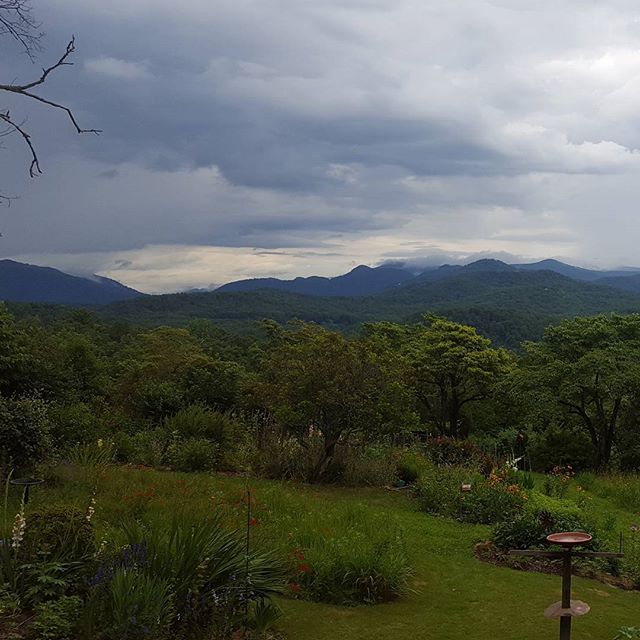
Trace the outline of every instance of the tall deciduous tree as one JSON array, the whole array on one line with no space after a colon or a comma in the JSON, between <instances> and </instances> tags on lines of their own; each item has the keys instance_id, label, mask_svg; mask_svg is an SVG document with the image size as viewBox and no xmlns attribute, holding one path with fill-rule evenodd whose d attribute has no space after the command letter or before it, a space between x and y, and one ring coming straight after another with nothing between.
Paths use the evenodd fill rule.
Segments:
<instances>
[{"instance_id":1,"label":"tall deciduous tree","mask_svg":"<svg viewBox=\"0 0 640 640\"><path fill-rule=\"evenodd\" d=\"M609 463L623 409L640 397L640 314L625 316L614 315L568 320L555 327L548 327L541 342L525 344L526 354L520 375L520 388L534 395L538 409L546 407L549 413L556 411L573 418L586 430L594 446L597 466L603 468Z\"/></svg>"},{"instance_id":2,"label":"tall deciduous tree","mask_svg":"<svg viewBox=\"0 0 640 640\"><path fill-rule=\"evenodd\" d=\"M411 410L411 395L405 384L401 361L379 344L365 340L349 340L339 333L330 331L316 325L301 323L296 330L274 331L271 347L263 362L260 394L265 405L291 430L303 441L311 431L320 434L323 439L323 453L317 463L313 479L320 479L329 465L339 444L358 434L375 438L386 432L395 432L407 428L416 419Z\"/></svg>"},{"instance_id":3,"label":"tall deciduous tree","mask_svg":"<svg viewBox=\"0 0 640 640\"><path fill-rule=\"evenodd\" d=\"M404 326L385 323L370 325L366 331L385 337L400 350L411 364L416 395L425 409L425 418L436 427L440 434L455 437L466 437L469 433L469 421L465 420L464 410L470 404L485 399L491 395L498 380L510 369L512 361L510 354L505 349L492 349L490 340L479 335L475 329L443 318L429 317L426 323L413 326Z\"/></svg>"}]
</instances>

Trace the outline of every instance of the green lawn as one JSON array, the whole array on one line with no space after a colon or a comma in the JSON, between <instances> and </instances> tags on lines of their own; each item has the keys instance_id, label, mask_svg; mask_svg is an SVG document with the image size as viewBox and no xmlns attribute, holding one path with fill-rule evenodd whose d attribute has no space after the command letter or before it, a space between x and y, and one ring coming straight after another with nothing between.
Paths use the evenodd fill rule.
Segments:
<instances>
[{"instance_id":1,"label":"green lawn","mask_svg":"<svg viewBox=\"0 0 640 640\"><path fill-rule=\"evenodd\" d=\"M521 638L542 640L558 638L558 622L545 620L542 613L547 606L560 598L558 577L499 568L477 561L472 554L473 543L486 537L486 528L460 524L417 513L404 499L389 507L400 517L412 546L415 571L413 585L414 593L394 603L369 607L345 608L305 602L287 600L282 602L285 615L283 626L290 638L298 640L342 639L365 640L458 640L467 639L479 640ZM593 609L587 616L574 622L574 637L578 639L609 640L620 626L636 623L640 618L640 593L622 591L592 580L574 579L574 596L589 603Z\"/></svg>"},{"instance_id":2,"label":"green lawn","mask_svg":"<svg viewBox=\"0 0 640 640\"><path fill-rule=\"evenodd\" d=\"M179 505L195 513L223 509L225 518L241 520L243 506L240 500L248 487L252 489L256 502L256 539L268 539L270 525L286 510L294 522L299 511L314 512L320 516L332 510L358 506L397 522L404 530L414 569L411 593L392 603L373 606L343 607L282 598L280 604L284 613L280 626L290 640L435 640L552 639L558 636L558 621L547 621L542 614L546 606L559 599L559 577L500 568L477 561L473 555L473 544L488 537L488 528L454 522L420 513L408 495L383 490L323 488L232 477L174 473L112 467L99 479L95 520L98 531L108 529L131 510L131 492L143 493L143 508L169 514ZM590 603L591 613L575 622L574 639L610 640L620 626L640 624L640 593L623 591L592 580L574 579L574 596ZM90 473L57 470L48 487L34 490L33 505L56 500L75 501L80 506L86 503L95 479ZM606 502L596 496L593 503L606 510ZM625 514L618 508L615 515Z\"/></svg>"}]
</instances>

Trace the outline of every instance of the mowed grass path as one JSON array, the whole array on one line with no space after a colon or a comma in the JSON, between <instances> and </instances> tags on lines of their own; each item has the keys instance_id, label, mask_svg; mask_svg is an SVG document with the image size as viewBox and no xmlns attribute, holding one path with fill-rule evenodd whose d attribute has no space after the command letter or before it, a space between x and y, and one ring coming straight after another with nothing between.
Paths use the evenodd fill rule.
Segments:
<instances>
[{"instance_id":1,"label":"mowed grass path","mask_svg":"<svg viewBox=\"0 0 640 640\"><path fill-rule=\"evenodd\" d=\"M203 514L232 505L226 513L231 522L242 522L244 506L238 500L249 487L262 505L257 508L258 518L264 520L266 534L270 515L284 510L324 512L338 506L361 505L397 522L404 530L414 570L411 593L392 603L370 606L343 607L286 598L279 599L284 614L279 624L290 640L550 640L558 637L558 622L546 620L542 615L545 607L561 598L559 577L500 568L475 560L472 545L488 537L489 527L468 525L422 514L409 496L396 492L368 489L325 488L234 477L174 473L112 467L99 480L95 521L99 534L130 514L132 501L123 497L133 493L152 493L145 508L168 518L177 508ZM588 615L574 622L574 640L610 640L620 626L640 625L640 593L623 591L592 580L574 578L574 597L588 602L592 609ZM92 473L59 470L60 480L34 492L33 504L60 500L86 506L95 479Z\"/></svg>"}]
</instances>

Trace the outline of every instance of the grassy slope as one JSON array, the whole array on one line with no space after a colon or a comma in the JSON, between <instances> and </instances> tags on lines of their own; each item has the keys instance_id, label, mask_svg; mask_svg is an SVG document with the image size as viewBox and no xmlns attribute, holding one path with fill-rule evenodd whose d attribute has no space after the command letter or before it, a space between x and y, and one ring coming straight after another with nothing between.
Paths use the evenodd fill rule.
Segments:
<instances>
[{"instance_id":1,"label":"grassy slope","mask_svg":"<svg viewBox=\"0 0 640 640\"><path fill-rule=\"evenodd\" d=\"M115 523L130 510L130 505L121 498L132 491L146 491L153 486L157 496L148 508L167 515L180 504L195 513L209 513L224 502L235 505L249 484L257 497L259 520L268 528L270 514L284 510L309 510L319 512L361 503L396 520L404 528L415 570L412 593L394 603L368 607L341 607L287 599L280 600L285 614L280 624L290 640L444 640L534 638L541 640L557 638L558 625L543 618L542 613L546 606L559 599L559 581L557 577L498 568L478 561L471 554L474 543L487 537L488 529L427 516L417 511L414 503L406 496L381 490L307 487L266 481L116 468L107 472L99 482L96 522L99 531ZM640 623L640 593L622 591L594 581L575 579L574 596L591 604L593 612L575 623L575 637L584 640L609 640L620 626ZM34 504L62 499L86 505L95 477L78 475L62 470L62 483L34 491ZM609 509L608 502L595 495L594 506L602 516ZM242 514L241 504L226 515L234 520ZM633 516L613 507L610 511L624 520Z\"/></svg>"},{"instance_id":2,"label":"grassy slope","mask_svg":"<svg viewBox=\"0 0 640 640\"><path fill-rule=\"evenodd\" d=\"M411 504L404 500L384 500L385 508L391 508L403 524L412 547L415 575L413 583L414 593L395 603L373 607L346 608L289 600L282 603L285 613L283 626L289 637L298 640L352 639L357 640L462 640L466 638L477 640L528 638L543 640L557 638L558 624L543 618L542 613L548 605L559 599L559 579L554 576L514 571L481 563L472 556L472 544L486 537L487 529L426 516L415 511ZM609 640L618 627L636 622L640 600L640 594L618 590L595 581L574 579L574 597L590 603L593 609L588 616L575 622L575 635L583 640Z\"/></svg>"}]
</instances>

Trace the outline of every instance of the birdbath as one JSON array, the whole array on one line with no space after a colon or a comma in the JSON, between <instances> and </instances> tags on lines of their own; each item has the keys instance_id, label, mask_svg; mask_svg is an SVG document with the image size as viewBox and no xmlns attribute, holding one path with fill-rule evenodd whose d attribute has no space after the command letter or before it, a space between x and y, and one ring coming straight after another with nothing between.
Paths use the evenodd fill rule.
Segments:
<instances>
[{"instance_id":1,"label":"birdbath","mask_svg":"<svg viewBox=\"0 0 640 640\"><path fill-rule=\"evenodd\" d=\"M30 487L35 486L42 484L45 481L42 479L30 477L11 479L10 482L13 485L19 486L23 487L23 502L26 506L29 500L29 493Z\"/></svg>"},{"instance_id":2,"label":"birdbath","mask_svg":"<svg viewBox=\"0 0 640 640\"><path fill-rule=\"evenodd\" d=\"M520 550L511 550L510 554L517 555L541 557L553 559L562 559L562 599L548 607L544 613L545 617L552 619L560 618L560 640L571 640L571 624L572 618L584 615L590 611L589 605L581 601L571 599L571 589L572 561L573 557L591 558L600 557L622 557L623 553L574 551L575 546L585 545L592 541L592 537L589 533L575 531L554 533L547 536L546 541L563 549L559 551Z\"/></svg>"}]
</instances>

